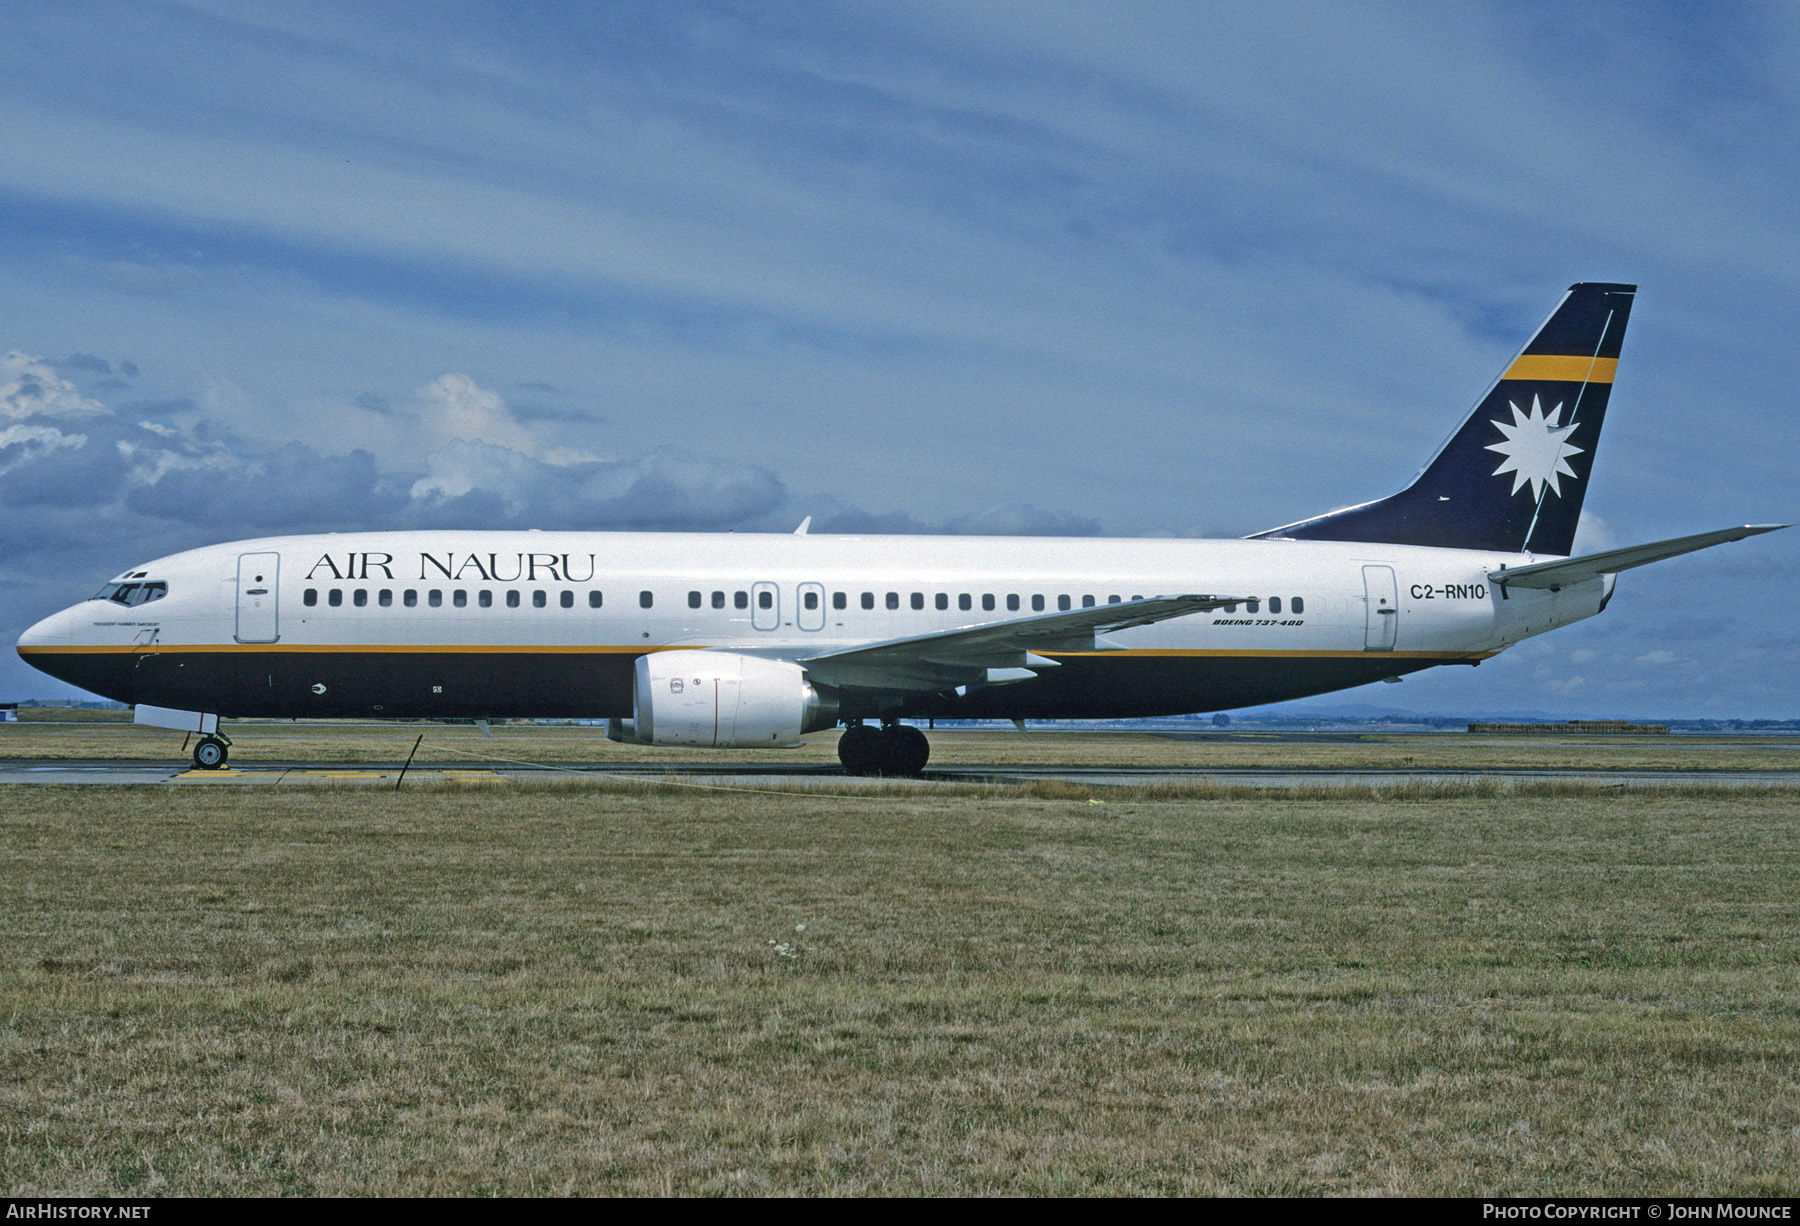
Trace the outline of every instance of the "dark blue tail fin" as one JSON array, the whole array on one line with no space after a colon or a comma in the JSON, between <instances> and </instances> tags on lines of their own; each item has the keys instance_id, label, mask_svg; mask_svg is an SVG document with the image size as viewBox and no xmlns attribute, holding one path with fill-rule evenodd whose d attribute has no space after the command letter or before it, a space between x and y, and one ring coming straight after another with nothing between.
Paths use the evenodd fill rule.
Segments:
<instances>
[{"instance_id":1,"label":"dark blue tail fin","mask_svg":"<svg viewBox=\"0 0 1800 1226\"><path fill-rule=\"evenodd\" d=\"M1578 282L1449 441L1409 487L1394 496L1257 534L1261 538L1358 541L1569 555L1594 458L1636 286Z\"/></svg>"}]
</instances>

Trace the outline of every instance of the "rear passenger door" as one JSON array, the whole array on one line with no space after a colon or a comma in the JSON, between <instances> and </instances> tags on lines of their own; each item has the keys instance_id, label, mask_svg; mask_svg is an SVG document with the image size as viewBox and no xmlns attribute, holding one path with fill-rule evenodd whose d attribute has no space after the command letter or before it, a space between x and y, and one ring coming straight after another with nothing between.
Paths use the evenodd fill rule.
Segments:
<instances>
[{"instance_id":1,"label":"rear passenger door","mask_svg":"<svg viewBox=\"0 0 1800 1226\"><path fill-rule=\"evenodd\" d=\"M1373 652L1386 652L1394 650L1397 637L1398 610L1396 577L1391 566L1367 565L1362 568L1365 586L1366 613L1365 636L1365 650Z\"/></svg>"}]
</instances>

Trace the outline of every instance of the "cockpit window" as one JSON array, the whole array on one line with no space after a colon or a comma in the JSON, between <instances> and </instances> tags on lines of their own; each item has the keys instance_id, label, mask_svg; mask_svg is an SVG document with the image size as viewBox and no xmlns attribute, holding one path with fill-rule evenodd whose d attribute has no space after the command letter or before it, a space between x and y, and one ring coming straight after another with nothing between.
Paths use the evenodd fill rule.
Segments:
<instances>
[{"instance_id":1,"label":"cockpit window","mask_svg":"<svg viewBox=\"0 0 1800 1226\"><path fill-rule=\"evenodd\" d=\"M129 582L125 583L108 583L93 599L106 600L128 606L134 606L161 599L167 595L167 582Z\"/></svg>"}]
</instances>

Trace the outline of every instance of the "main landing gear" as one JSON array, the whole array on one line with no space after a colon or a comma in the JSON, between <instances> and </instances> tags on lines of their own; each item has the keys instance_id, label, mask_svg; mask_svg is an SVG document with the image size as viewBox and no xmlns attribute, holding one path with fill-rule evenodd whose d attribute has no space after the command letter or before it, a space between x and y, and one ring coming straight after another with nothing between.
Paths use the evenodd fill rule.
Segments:
<instances>
[{"instance_id":1,"label":"main landing gear","mask_svg":"<svg viewBox=\"0 0 1800 1226\"><path fill-rule=\"evenodd\" d=\"M209 734L201 738L196 744L193 751L193 762L196 769L211 770L225 769L230 741L221 736Z\"/></svg>"},{"instance_id":2,"label":"main landing gear","mask_svg":"<svg viewBox=\"0 0 1800 1226\"><path fill-rule=\"evenodd\" d=\"M857 721L848 726L838 742L838 755L845 769L852 775L914 777L922 772L929 758L930 749L928 739L915 727L890 722L878 729Z\"/></svg>"}]
</instances>

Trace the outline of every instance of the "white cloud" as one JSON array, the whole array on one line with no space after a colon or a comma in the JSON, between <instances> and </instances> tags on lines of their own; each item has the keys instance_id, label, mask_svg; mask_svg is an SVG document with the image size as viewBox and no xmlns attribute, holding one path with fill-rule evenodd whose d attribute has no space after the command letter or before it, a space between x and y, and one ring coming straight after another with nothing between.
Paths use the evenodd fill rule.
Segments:
<instances>
[{"instance_id":1,"label":"white cloud","mask_svg":"<svg viewBox=\"0 0 1800 1226\"><path fill-rule=\"evenodd\" d=\"M513 417L499 393L480 387L466 374L446 373L418 389L415 395L418 421L422 438L440 446L455 441L488 444L528 455L534 454L539 446L536 437Z\"/></svg>"},{"instance_id":2,"label":"white cloud","mask_svg":"<svg viewBox=\"0 0 1800 1226\"><path fill-rule=\"evenodd\" d=\"M1573 546L1574 553L1579 554L1602 552L1619 547L1617 539L1605 521L1584 506L1579 515Z\"/></svg>"},{"instance_id":3,"label":"white cloud","mask_svg":"<svg viewBox=\"0 0 1800 1226\"><path fill-rule=\"evenodd\" d=\"M528 456L514 450L476 440L458 438L433 453L426 460L427 473L410 487L409 494L413 499L460 498L480 488L505 498L509 514L515 514L525 506L537 469Z\"/></svg>"},{"instance_id":4,"label":"white cloud","mask_svg":"<svg viewBox=\"0 0 1800 1226\"><path fill-rule=\"evenodd\" d=\"M59 376L51 365L42 359L14 350L0 358L0 412L15 419L38 415L59 416L81 415L105 411L99 403L83 397L75 385Z\"/></svg>"}]
</instances>

